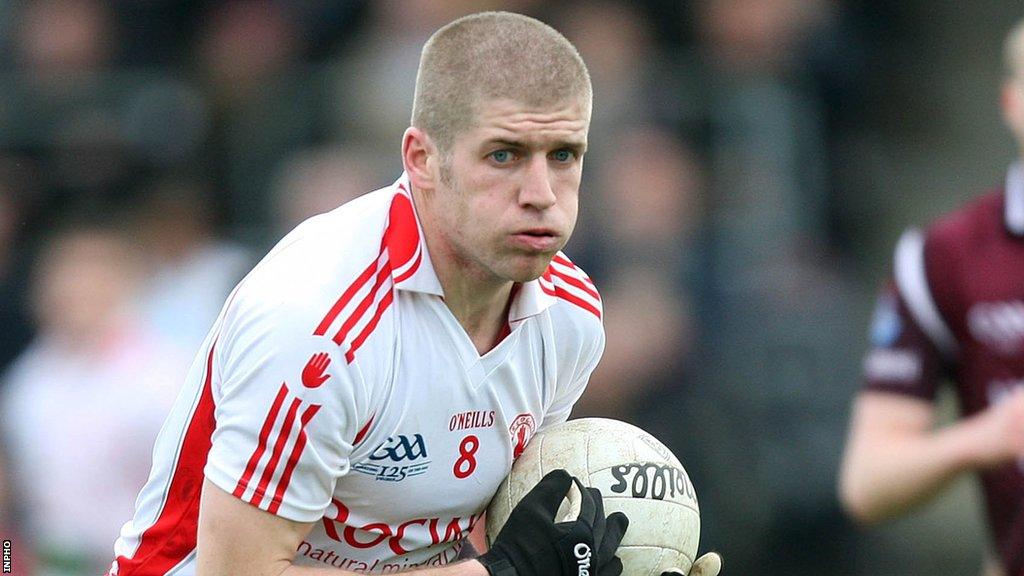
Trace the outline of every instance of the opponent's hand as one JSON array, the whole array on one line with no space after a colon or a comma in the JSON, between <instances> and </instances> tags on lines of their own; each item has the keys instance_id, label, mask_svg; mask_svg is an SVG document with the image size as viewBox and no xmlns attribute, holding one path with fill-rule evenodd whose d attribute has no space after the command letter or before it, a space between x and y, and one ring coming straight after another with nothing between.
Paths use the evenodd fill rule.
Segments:
<instances>
[{"instance_id":1,"label":"opponent's hand","mask_svg":"<svg viewBox=\"0 0 1024 576\"><path fill-rule=\"evenodd\" d=\"M1024 388L1015 388L997 402L964 423L967 427L975 429L976 446L975 455L980 466L985 467L995 466L1024 456Z\"/></svg>"},{"instance_id":2,"label":"opponent's hand","mask_svg":"<svg viewBox=\"0 0 1024 576\"><path fill-rule=\"evenodd\" d=\"M487 553L478 558L491 576L577 576L584 567L594 576L620 576L623 563L614 555L628 526L628 518L618 511L605 518L600 491L594 488L586 488L564 470L554 470L546 475L516 506ZM561 503L574 481L580 489L581 497L580 513L576 520L555 523L554 518Z\"/></svg>"},{"instance_id":3,"label":"opponent's hand","mask_svg":"<svg viewBox=\"0 0 1024 576\"><path fill-rule=\"evenodd\" d=\"M714 551L701 556L696 559L690 569L688 576L716 576L720 573L722 566L722 560L720 555ZM686 575L680 570L674 569L662 573L662 576L673 576Z\"/></svg>"}]
</instances>

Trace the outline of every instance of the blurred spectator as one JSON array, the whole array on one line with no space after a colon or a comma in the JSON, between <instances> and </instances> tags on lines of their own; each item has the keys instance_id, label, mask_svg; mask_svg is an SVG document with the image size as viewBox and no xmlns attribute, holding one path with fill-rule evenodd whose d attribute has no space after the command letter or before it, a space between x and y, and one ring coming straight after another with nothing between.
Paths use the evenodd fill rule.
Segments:
<instances>
[{"instance_id":1,"label":"blurred spectator","mask_svg":"<svg viewBox=\"0 0 1024 576\"><path fill-rule=\"evenodd\" d=\"M40 210L60 212L70 207L95 209L117 195L137 172L139 167L128 146L129 135L123 128L117 95L127 91L125 85L113 85L109 82L118 45L114 16L108 3L94 0L43 0L19 3L13 11L12 33L15 73L0 77L0 145L30 154L40 173Z\"/></svg>"},{"instance_id":2,"label":"blurred spectator","mask_svg":"<svg viewBox=\"0 0 1024 576\"><path fill-rule=\"evenodd\" d=\"M694 463L694 483L700 488L704 531L712 541L730 542L729 570L742 574L830 573L837 576L858 573L857 559L835 561L843 550L857 550L858 537L839 510L834 495L835 467L843 438L844 401L856 368L847 352L853 344L851 280L834 272L840 268L827 243L828 151L822 105L808 71L805 48L827 31L836 7L826 0L708 0L694 4L702 72L707 82L702 91L707 127L704 153L708 161L707 219L700 257L700 341L682 392L646 412L655 430L664 430L685 461ZM827 542L811 548L800 544L828 532ZM672 421L698 424L673 430Z\"/></svg>"},{"instance_id":3,"label":"blurred spectator","mask_svg":"<svg viewBox=\"0 0 1024 576\"><path fill-rule=\"evenodd\" d=\"M616 136L617 153L594 168L596 173L592 193L598 198L593 209L595 221L590 232L600 234L600 260L604 263L645 261L676 282L684 281L687 260L693 256L694 245L704 223L705 213L704 168L694 153L669 131L652 126L626 125Z\"/></svg>"},{"instance_id":4,"label":"blurred spectator","mask_svg":"<svg viewBox=\"0 0 1024 576\"><path fill-rule=\"evenodd\" d=\"M692 114L690 108L696 104L693 84L673 73L670 63L657 48L650 23L641 4L602 0L587 3L587 9L581 11L575 3L561 3L552 16L554 22L576 46L587 63L594 87L594 113L590 130L589 157L601 159L621 151L615 136L621 130L635 125L656 122L681 123L683 118Z\"/></svg>"},{"instance_id":5,"label":"blurred spectator","mask_svg":"<svg viewBox=\"0 0 1024 576\"><path fill-rule=\"evenodd\" d=\"M227 210L227 220L237 237L256 242L273 221L268 207L274 167L296 147L307 145L321 135L319 108L322 104L322 79L317 71L306 70L300 63L306 49L304 36L287 4L263 0L251 2L233 0L207 4L195 47L200 76L205 92L212 97L213 129L210 134L209 153L204 159L208 173L212 175Z\"/></svg>"},{"instance_id":6,"label":"blurred spectator","mask_svg":"<svg viewBox=\"0 0 1024 576\"><path fill-rule=\"evenodd\" d=\"M336 146L310 149L298 152L284 163L277 178L272 205L275 216L274 236L267 241L274 242L304 220L314 215L329 211L360 195L383 186L392 174L377 165L372 156L364 153L359 144L348 146Z\"/></svg>"},{"instance_id":7,"label":"blurred spectator","mask_svg":"<svg viewBox=\"0 0 1024 576\"><path fill-rule=\"evenodd\" d=\"M726 220L736 226L739 238L788 238L795 234L811 234L815 241L849 242L840 208L857 204L845 188L849 185L836 165L840 153L845 152L844 132L829 129L862 122L861 86L867 68L862 47L844 17L841 5L831 0L704 0L693 5L703 61L710 83L706 91L711 153L721 164L715 175L726 189L721 196L732 210L748 208ZM755 240L755 245L743 247L745 255L758 256L758 250L773 251L772 243Z\"/></svg>"},{"instance_id":8,"label":"blurred spectator","mask_svg":"<svg viewBox=\"0 0 1024 576\"><path fill-rule=\"evenodd\" d=\"M605 354L578 406L581 413L633 419L654 395L674 394L679 390L697 329L690 299L690 262L697 257L694 239L702 220L701 195L701 170L692 154L670 132L652 127L625 124L615 140L618 152L591 169L596 173L588 193L593 197L577 246L582 246L586 252L581 259L598 279L605 305L607 340Z\"/></svg>"},{"instance_id":9,"label":"blurred spectator","mask_svg":"<svg viewBox=\"0 0 1024 576\"><path fill-rule=\"evenodd\" d=\"M284 5L266 0L249 1L233 0L209 5L199 46L202 67L216 100L223 105L230 106L251 98L272 79L294 62L303 47L299 32Z\"/></svg>"},{"instance_id":10,"label":"blurred spectator","mask_svg":"<svg viewBox=\"0 0 1024 576\"><path fill-rule=\"evenodd\" d=\"M34 273L33 301L39 334L6 374L0 409L14 505L21 509L26 533L39 557L41 575L102 574L109 561L109 545L124 519L131 516L135 494L147 478L153 441L175 395L187 362L146 332L145 325L135 321L129 313L142 272L141 258L122 235L106 227L74 227L55 235L42 252Z\"/></svg>"},{"instance_id":11,"label":"blurred spectator","mask_svg":"<svg viewBox=\"0 0 1024 576\"><path fill-rule=\"evenodd\" d=\"M606 349L598 368L590 379L587 392L576 407L576 417L588 415L621 418L636 422L646 402L655 401L655 394L675 393L684 372L694 330L685 293L681 293L669 274L649 264L638 263L613 270L600 287L606 313L604 320L607 333Z\"/></svg>"},{"instance_id":12,"label":"blurred spectator","mask_svg":"<svg viewBox=\"0 0 1024 576\"><path fill-rule=\"evenodd\" d=\"M31 338L32 329L25 300L27 288L24 268L27 264L27 234L26 225L34 209L36 185L27 161L11 158L0 158L0 326L5 327L0 334L0 372L18 355Z\"/></svg>"},{"instance_id":13,"label":"blurred spectator","mask_svg":"<svg viewBox=\"0 0 1024 576\"><path fill-rule=\"evenodd\" d=\"M101 70L110 62L118 44L113 36L114 28L113 15L107 3L99 0L35 0L22 3L15 34L17 41L19 61L22 67L31 73L33 79L43 82L68 80L71 75Z\"/></svg>"},{"instance_id":14,"label":"blurred spectator","mask_svg":"<svg viewBox=\"0 0 1024 576\"><path fill-rule=\"evenodd\" d=\"M235 243L218 239L214 230L209 195L199 182L183 178L168 177L151 183L138 194L135 215L136 240L146 253L149 273L140 293L140 319L148 324L167 343L178 347L183 354L192 355L198 349L217 316L228 294L254 261L248 250Z\"/></svg>"},{"instance_id":15,"label":"blurred spectator","mask_svg":"<svg viewBox=\"0 0 1024 576\"><path fill-rule=\"evenodd\" d=\"M802 49L808 35L812 34L829 18L834 7L830 0L706 0L696 4L702 24L703 35L711 57L724 68L746 71L757 74L770 74L793 66L802 54Z\"/></svg>"},{"instance_id":16,"label":"blurred spectator","mask_svg":"<svg viewBox=\"0 0 1024 576\"><path fill-rule=\"evenodd\" d=\"M20 354L31 339L32 327L25 301L27 288L24 270L27 261L25 246L25 225L31 211L32 187L31 175L19 167L22 161L3 157L0 161L0 325L3 329L0 333L0 373L4 372L9 363ZM18 541L22 531L15 513L14 498L9 480L4 471L8 469L7 446L0 442L0 532L8 539ZM15 559L24 570L31 570L31 557L26 547L19 551ZM0 379L0 395L4 383Z\"/></svg>"}]
</instances>

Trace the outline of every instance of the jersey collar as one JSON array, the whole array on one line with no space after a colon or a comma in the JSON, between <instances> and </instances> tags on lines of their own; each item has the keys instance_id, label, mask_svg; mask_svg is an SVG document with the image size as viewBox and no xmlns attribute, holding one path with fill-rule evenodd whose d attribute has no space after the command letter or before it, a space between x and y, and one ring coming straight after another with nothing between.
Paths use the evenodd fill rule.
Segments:
<instances>
[{"instance_id":1,"label":"jersey collar","mask_svg":"<svg viewBox=\"0 0 1024 576\"><path fill-rule=\"evenodd\" d=\"M389 218L383 241L389 251L389 258L392 262L392 276L396 289L427 293L443 297L443 290L431 261L424 238L422 227L415 209L407 174L403 172L402 176L393 186L394 191L389 212Z\"/></svg>"},{"instance_id":2,"label":"jersey collar","mask_svg":"<svg viewBox=\"0 0 1024 576\"><path fill-rule=\"evenodd\" d=\"M407 174L403 173L393 186L394 190L384 242L389 252L389 259L392 263L392 276L396 289L425 293L443 297L444 293L429 255L421 225L412 200L411 189ZM557 301L549 281L547 288L542 284L543 279L539 278L522 284L514 295L509 314L510 326L541 313Z\"/></svg>"},{"instance_id":3,"label":"jersey collar","mask_svg":"<svg viewBox=\"0 0 1024 576\"><path fill-rule=\"evenodd\" d=\"M1009 169L1006 180L1005 193L1005 206L1004 215L1006 228L1013 234L1019 236L1024 236L1024 165L1015 162Z\"/></svg>"},{"instance_id":4,"label":"jersey collar","mask_svg":"<svg viewBox=\"0 0 1024 576\"><path fill-rule=\"evenodd\" d=\"M539 314L554 304L557 300L553 293L553 287L549 285L547 290L542 284L543 278L538 278L521 285L512 302L509 312L509 323L513 328L515 324L535 315Z\"/></svg>"}]
</instances>

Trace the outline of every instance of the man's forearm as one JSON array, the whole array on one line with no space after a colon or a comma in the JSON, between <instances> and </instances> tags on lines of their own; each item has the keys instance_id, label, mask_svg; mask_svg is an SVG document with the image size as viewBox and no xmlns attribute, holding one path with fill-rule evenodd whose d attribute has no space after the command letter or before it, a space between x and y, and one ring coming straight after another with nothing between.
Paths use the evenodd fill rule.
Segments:
<instances>
[{"instance_id":1,"label":"man's forearm","mask_svg":"<svg viewBox=\"0 0 1024 576\"><path fill-rule=\"evenodd\" d=\"M974 467L972 459L973 433L969 426L962 423L925 435L911 435L885 440L854 448L854 452L845 464L842 476L841 495L849 511L860 520L867 522L879 521L899 514L932 497L962 472Z\"/></svg>"},{"instance_id":2,"label":"man's forearm","mask_svg":"<svg viewBox=\"0 0 1024 576\"><path fill-rule=\"evenodd\" d=\"M403 572L414 573L418 576L487 576L487 571L478 560L467 560L444 566L414 569ZM287 568L280 576L342 576L347 575L360 576L356 573L339 569L293 566Z\"/></svg>"}]
</instances>

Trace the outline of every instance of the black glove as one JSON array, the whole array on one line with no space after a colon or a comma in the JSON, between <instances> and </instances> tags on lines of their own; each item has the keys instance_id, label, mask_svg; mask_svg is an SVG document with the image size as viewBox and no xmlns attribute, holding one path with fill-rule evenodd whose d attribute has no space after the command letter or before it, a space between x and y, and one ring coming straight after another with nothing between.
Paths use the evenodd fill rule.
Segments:
<instances>
[{"instance_id":1,"label":"black glove","mask_svg":"<svg viewBox=\"0 0 1024 576\"><path fill-rule=\"evenodd\" d=\"M578 576L584 572L592 576L620 576L623 563L614 555L628 526L628 518L620 512L614 513L605 518L600 491L595 488L586 488L564 470L554 470L546 475L515 507L488 552L478 558L491 576ZM581 506L578 519L554 524L554 518L573 481L581 490Z\"/></svg>"}]
</instances>

